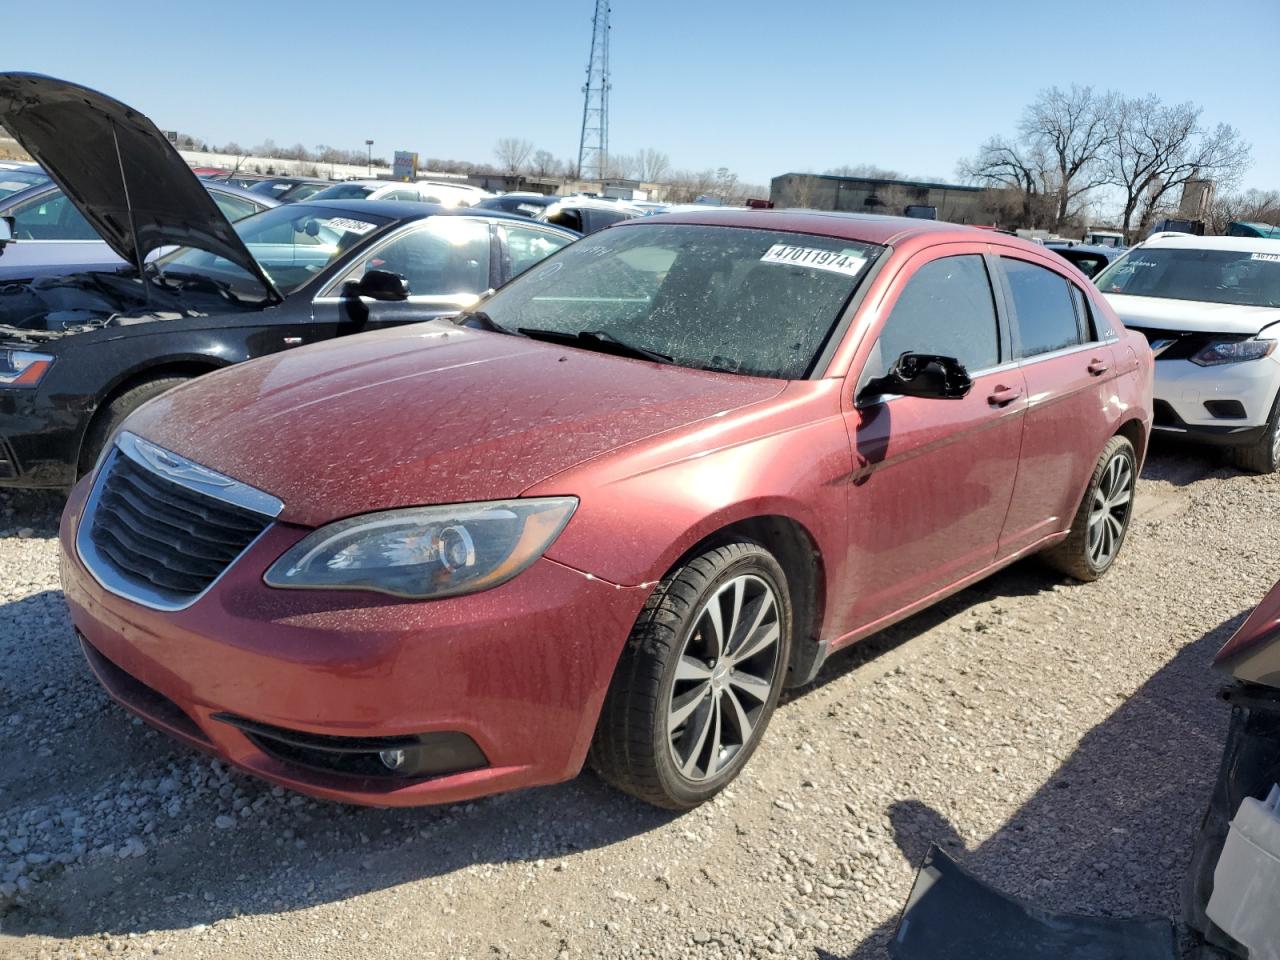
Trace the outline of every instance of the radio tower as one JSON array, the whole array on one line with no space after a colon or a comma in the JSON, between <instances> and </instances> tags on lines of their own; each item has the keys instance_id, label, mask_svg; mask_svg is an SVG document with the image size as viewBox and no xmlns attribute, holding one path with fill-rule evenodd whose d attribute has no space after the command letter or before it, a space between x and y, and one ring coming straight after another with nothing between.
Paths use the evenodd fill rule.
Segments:
<instances>
[{"instance_id":1,"label":"radio tower","mask_svg":"<svg viewBox=\"0 0 1280 960\"><path fill-rule=\"evenodd\" d=\"M607 0L597 0L594 13L591 52L587 70L587 81L584 87L584 109L578 161L579 177L585 179L604 179L607 169L608 133L609 57L610 7Z\"/></svg>"}]
</instances>

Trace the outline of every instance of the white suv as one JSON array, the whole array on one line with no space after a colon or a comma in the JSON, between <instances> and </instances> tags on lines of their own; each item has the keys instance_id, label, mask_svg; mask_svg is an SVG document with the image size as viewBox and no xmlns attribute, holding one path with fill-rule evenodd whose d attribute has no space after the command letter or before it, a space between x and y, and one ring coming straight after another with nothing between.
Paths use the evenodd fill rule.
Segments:
<instances>
[{"instance_id":1,"label":"white suv","mask_svg":"<svg viewBox=\"0 0 1280 960\"><path fill-rule=\"evenodd\" d=\"M1280 417L1277 412L1280 376L1280 240L1160 234L1133 248L1094 279L1097 285L1128 328L1145 334L1155 357L1155 429L1191 440L1230 447L1239 466L1265 474L1280 468Z\"/></svg>"}]
</instances>

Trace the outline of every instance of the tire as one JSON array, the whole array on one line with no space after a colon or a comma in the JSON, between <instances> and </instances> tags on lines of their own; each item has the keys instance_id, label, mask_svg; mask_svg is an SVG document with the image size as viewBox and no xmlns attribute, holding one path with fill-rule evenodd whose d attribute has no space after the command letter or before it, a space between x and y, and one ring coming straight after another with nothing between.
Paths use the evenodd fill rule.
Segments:
<instances>
[{"instance_id":1,"label":"tire","mask_svg":"<svg viewBox=\"0 0 1280 960\"><path fill-rule=\"evenodd\" d=\"M1130 522L1137 477L1135 452L1131 442L1123 436L1113 436L1105 445L1099 457L1084 496L1075 516L1067 538L1044 553L1043 558L1052 567L1080 581L1091 582L1103 576L1113 564L1123 544ZM1098 535L1109 537L1110 549L1098 549L1102 545L1091 537L1091 520L1103 524ZM1128 469L1123 491L1113 490L1108 494L1109 485ZM1100 517L1096 512L1100 507L1105 509L1107 519ZM1125 494L1125 500L1119 501L1121 493Z\"/></svg>"},{"instance_id":2,"label":"tire","mask_svg":"<svg viewBox=\"0 0 1280 960\"><path fill-rule=\"evenodd\" d=\"M793 617L786 576L774 556L752 541L735 541L708 549L672 570L653 591L631 632L606 695L588 761L607 783L652 805L677 810L689 810L714 796L737 776L762 738L784 685L792 641ZM711 657L717 638L714 610L720 614L720 635L729 634L728 656ZM741 635L732 630L734 621L742 627Z\"/></svg>"},{"instance_id":3,"label":"tire","mask_svg":"<svg viewBox=\"0 0 1280 960\"><path fill-rule=\"evenodd\" d=\"M103 448L129 414L147 401L187 381L191 378L178 376L158 376L135 383L98 409L86 433L81 448L77 472L77 479L93 469Z\"/></svg>"},{"instance_id":4,"label":"tire","mask_svg":"<svg viewBox=\"0 0 1280 960\"><path fill-rule=\"evenodd\" d=\"M1280 395L1278 395L1267 422L1267 430L1263 437L1252 445L1239 447L1230 451L1230 458L1236 466L1243 470L1260 474L1270 474L1280 468Z\"/></svg>"}]
</instances>

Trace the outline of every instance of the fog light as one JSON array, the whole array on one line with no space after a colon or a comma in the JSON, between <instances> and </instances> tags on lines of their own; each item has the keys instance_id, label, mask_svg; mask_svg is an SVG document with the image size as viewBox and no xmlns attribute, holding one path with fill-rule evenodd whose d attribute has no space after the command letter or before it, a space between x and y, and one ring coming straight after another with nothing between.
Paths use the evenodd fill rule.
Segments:
<instances>
[{"instance_id":1,"label":"fog light","mask_svg":"<svg viewBox=\"0 0 1280 960\"><path fill-rule=\"evenodd\" d=\"M378 755L384 766L391 770L398 770L404 765L406 758L405 750L399 749L380 751Z\"/></svg>"}]
</instances>

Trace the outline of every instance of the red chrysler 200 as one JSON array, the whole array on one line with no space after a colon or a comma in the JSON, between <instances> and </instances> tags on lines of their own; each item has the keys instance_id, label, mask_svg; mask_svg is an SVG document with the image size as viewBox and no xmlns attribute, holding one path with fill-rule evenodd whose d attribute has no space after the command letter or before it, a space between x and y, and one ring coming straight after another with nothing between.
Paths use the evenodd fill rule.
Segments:
<instances>
[{"instance_id":1,"label":"red chrysler 200","mask_svg":"<svg viewBox=\"0 0 1280 960\"><path fill-rule=\"evenodd\" d=\"M607 781L653 804L687 809L713 796L739 773L759 742L783 687L810 681L827 655L1033 552L1075 577L1091 581L1111 567L1123 542L1151 421L1152 355L1079 272L1048 250L1009 237L928 221L804 212L713 211L632 220L577 242L505 286L464 317L344 339L250 362L175 389L135 412L68 503L61 528L64 589L90 665L116 700L169 733L264 778L320 797L385 806L443 802L573 778L588 759Z\"/></svg>"}]
</instances>

